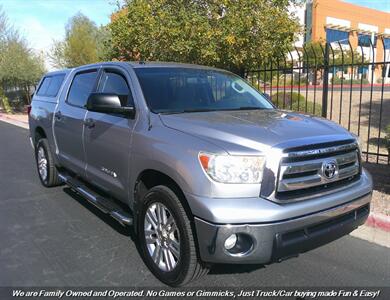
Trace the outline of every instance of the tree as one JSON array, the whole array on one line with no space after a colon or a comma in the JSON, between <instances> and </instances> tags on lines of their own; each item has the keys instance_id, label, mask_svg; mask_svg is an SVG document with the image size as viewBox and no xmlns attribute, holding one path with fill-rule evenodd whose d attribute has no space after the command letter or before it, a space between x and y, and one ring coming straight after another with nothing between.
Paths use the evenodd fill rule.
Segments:
<instances>
[{"instance_id":1,"label":"tree","mask_svg":"<svg viewBox=\"0 0 390 300\"><path fill-rule=\"evenodd\" d=\"M23 39L18 41L9 41L2 54L4 58L0 64L0 80L5 87L9 88L15 88L23 91L28 102L30 102L30 87L35 85L39 80L45 71L43 57L34 53L27 45Z\"/></svg>"},{"instance_id":2,"label":"tree","mask_svg":"<svg viewBox=\"0 0 390 300\"><path fill-rule=\"evenodd\" d=\"M353 64L369 63L366 56L362 62L363 58L360 51L352 49L349 44L343 44L339 45L336 41L328 45L329 49L328 62L331 69L329 70L333 73L332 81L334 84L335 77L334 75L339 71L344 73L345 72L349 73L353 77L357 77L357 67L351 65ZM317 66L317 74L314 78L315 81L323 79L323 73L322 68L324 67L325 59L325 49L326 45L324 40L308 42L304 47L302 61L310 68L309 72L314 72ZM344 76L341 77L343 81Z\"/></svg>"},{"instance_id":3,"label":"tree","mask_svg":"<svg viewBox=\"0 0 390 300\"><path fill-rule=\"evenodd\" d=\"M338 43L332 43L330 48L329 46L329 63L340 66L344 64L344 65L348 65L352 64L352 59L354 63L362 63L362 56L359 50L354 50L352 52L348 44L340 46ZM323 65L324 61L325 47L325 41L322 40L310 42L304 45L306 51L303 52L303 61L308 62L309 66L314 66L316 62L318 66ZM365 57L364 62L368 62Z\"/></svg>"},{"instance_id":4,"label":"tree","mask_svg":"<svg viewBox=\"0 0 390 300\"><path fill-rule=\"evenodd\" d=\"M296 18L287 11L290 4L300 2L289 0L282 1L276 0L226 0L222 1L208 0L127 0L125 7L113 15L109 28L111 32L112 58L122 60L155 60L174 61L205 64L230 69L241 74L246 70L257 66L277 52L284 52L292 43L299 28Z\"/></svg>"},{"instance_id":5,"label":"tree","mask_svg":"<svg viewBox=\"0 0 390 300\"><path fill-rule=\"evenodd\" d=\"M6 16L0 8L0 95L3 106L8 111L10 107L5 92L11 89L22 91L24 93L24 97L29 103L30 99L30 88L37 83L42 75L45 71L44 64L42 56L35 53L29 48L28 44L24 38L20 36L19 32L10 25Z\"/></svg>"},{"instance_id":6,"label":"tree","mask_svg":"<svg viewBox=\"0 0 390 300\"><path fill-rule=\"evenodd\" d=\"M111 60L111 36L109 28L106 26L101 26L98 28L97 39L97 54L98 58L100 61L104 61Z\"/></svg>"},{"instance_id":7,"label":"tree","mask_svg":"<svg viewBox=\"0 0 390 300\"><path fill-rule=\"evenodd\" d=\"M49 56L54 66L60 68L69 68L81 65L98 62L100 60L105 58L107 52L105 42L109 38L107 30L103 27L98 28L94 22L93 22L87 17L80 13L78 13L69 20L65 28L65 39L62 41L55 41L51 52Z\"/></svg>"}]
</instances>

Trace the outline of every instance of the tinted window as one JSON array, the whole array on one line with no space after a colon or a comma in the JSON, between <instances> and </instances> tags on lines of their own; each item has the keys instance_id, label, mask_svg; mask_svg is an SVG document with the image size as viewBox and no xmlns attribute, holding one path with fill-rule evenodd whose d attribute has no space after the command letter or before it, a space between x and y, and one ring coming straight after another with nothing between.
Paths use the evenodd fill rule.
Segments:
<instances>
[{"instance_id":1,"label":"tinted window","mask_svg":"<svg viewBox=\"0 0 390 300\"><path fill-rule=\"evenodd\" d=\"M230 73L215 70L184 68L140 68L135 70L148 105L152 111L159 113L202 111L232 110L247 109L270 109L274 107L256 90L250 86L241 78Z\"/></svg>"},{"instance_id":2,"label":"tinted window","mask_svg":"<svg viewBox=\"0 0 390 300\"><path fill-rule=\"evenodd\" d=\"M49 86L45 94L47 95L45 96L53 97L57 96L59 90L61 86L65 76L66 75L62 74L60 75L56 75L51 77L50 85Z\"/></svg>"},{"instance_id":3,"label":"tinted window","mask_svg":"<svg viewBox=\"0 0 390 300\"><path fill-rule=\"evenodd\" d=\"M390 48L390 38L385 38L383 39L384 45L386 50L389 50Z\"/></svg>"},{"instance_id":4,"label":"tinted window","mask_svg":"<svg viewBox=\"0 0 390 300\"><path fill-rule=\"evenodd\" d=\"M73 105L84 107L90 94L91 93L95 83L97 75L97 71L91 71L93 72L82 73L76 74L73 80L68 96L67 102Z\"/></svg>"},{"instance_id":5,"label":"tinted window","mask_svg":"<svg viewBox=\"0 0 390 300\"><path fill-rule=\"evenodd\" d=\"M42 82L37 92L37 95L42 96L46 95L46 93L51 81L51 77L45 77Z\"/></svg>"},{"instance_id":6,"label":"tinted window","mask_svg":"<svg viewBox=\"0 0 390 300\"><path fill-rule=\"evenodd\" d=\"M326 36L327 42L331 42L329 43L335 42L339 42L342 44L348 44L349 36L349 32L333 29L328 29L330 28L326 29Z\"/></svg>"},{"instance_id":7,"label":"tinted window","mask_svg":"<svg viewBox=\"0 0 390 300\"><path fill-rule=\"evenodd\" d=\"M366 47L376 47L377 41L377 36L374 36L374 41L372 42L372 38L371 35L363 34L358 34L358 46ZM370 45L372 44L372 46Z\"/></svg>"},{"instance_id":8,"label":"tinted window","mask_svg":"<svg viewBox=\"0 0 390 300\"><path fill-rule=\"evenodd\" d=\"M98 91L104 93L110 93L119 95L122 101L123 106L129 105L133 105L133 100L128 86L125 77L117 73L111 72L106 71L103 75L99 85Z\"/></svg>"}]
</instances>

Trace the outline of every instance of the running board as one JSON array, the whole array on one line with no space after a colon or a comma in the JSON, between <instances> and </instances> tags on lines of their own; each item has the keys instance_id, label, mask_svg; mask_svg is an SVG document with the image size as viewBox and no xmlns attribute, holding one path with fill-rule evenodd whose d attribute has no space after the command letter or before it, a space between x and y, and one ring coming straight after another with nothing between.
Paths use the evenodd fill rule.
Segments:
<instances>
[{"instance_id":1,"label":"running board","mask_svg":"<svg viewBox=\"0 0 390 300\"><path fill-rule=\"evenodd\" d=\"M119 222L123 226L129 225L130 227L133 223L133 219L132 215L128 212L124 211L123 208L112 200L104 197L100 195L87 186L81 181L69 175L64 173L60 173L59 176L61 180L73 189L89 202L103 212L109 215Z\"/></svg>"}]
</instances>

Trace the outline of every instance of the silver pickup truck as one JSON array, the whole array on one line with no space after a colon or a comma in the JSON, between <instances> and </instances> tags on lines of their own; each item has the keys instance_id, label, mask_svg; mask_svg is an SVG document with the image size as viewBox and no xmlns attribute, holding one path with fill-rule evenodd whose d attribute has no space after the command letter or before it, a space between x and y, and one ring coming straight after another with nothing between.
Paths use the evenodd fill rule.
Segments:
<instances>
[{"instance_id":1,"label":"silver pickup truck","mask_svg":"<svg viewBox=\"0 0 390 300\"><path fill-rule=\"evenodd\" d=\"M358 138L343 128L323 118L276 109L264 94L260 93L238 76L223 70L194 65L167 63L138 63L116 62L95 64L46 74L42 79L33 98L29 118L31 141L34 148L39 178L44 186L51 187L65 183L90 202L136 233L142 257L153 274L164 283L173 286L183 285L205 274L213 263L246 264L264 264L281 261L329 242L349 233L365 222L369 213L372 188L371 176L362 168ZM347 255L349 249L339 249Z\"/></svg>"}]
</instances>

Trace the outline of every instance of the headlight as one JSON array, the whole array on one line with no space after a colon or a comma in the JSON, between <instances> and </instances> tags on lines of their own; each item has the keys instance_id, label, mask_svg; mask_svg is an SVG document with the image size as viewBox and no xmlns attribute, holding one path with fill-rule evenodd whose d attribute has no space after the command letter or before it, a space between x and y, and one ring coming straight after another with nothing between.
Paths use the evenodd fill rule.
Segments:
<instances>
[{"instance_id":1,"label":"headlight","mask_svg":"<svg viewBox=\"0 0 390 300\"><path fill-rule=\"evenodd\" d=\"M362 157L362 142L361 137L360 137L357 135L352 133L352 134L354 137L358 145L358 146L360 157Z\"/></svg>"},{"instance_id":2,"label":"headlight","mask_svg":"<svg viewBox=\"0 0 390 300\"><path fill-rule=\"evenodd\" d=\"M205 153L199 153L199 160L206 173L215 181L223 183L234 183L249 184L260 183L262 179L265 158L260 156L242 156L220 155Z\"/></svg>"}]
</instances>

